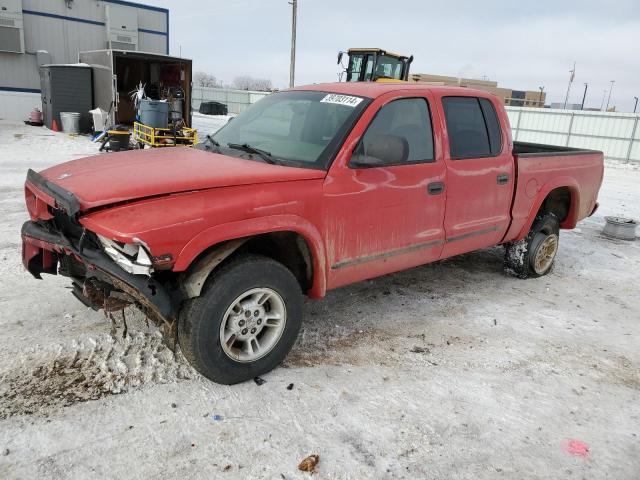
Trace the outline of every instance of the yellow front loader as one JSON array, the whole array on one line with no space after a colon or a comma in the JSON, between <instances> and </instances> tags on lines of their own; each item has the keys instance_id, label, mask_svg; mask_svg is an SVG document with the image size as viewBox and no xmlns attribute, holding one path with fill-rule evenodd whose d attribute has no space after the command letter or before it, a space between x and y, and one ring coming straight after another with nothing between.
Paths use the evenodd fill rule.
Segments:
<instances>
[{"instance_id":1,"label":"yellow front loader","mask_svg":"<svg viewBox=\"0 0 640 480\"><path fill-rule=\"evenodd\" d=\"M350 82L368 81L385 82L408 81L408 78L410 65L413 60L413 56L407 56L391 52L377 48L351 48L347 52L338 52L338 64L343 66L344 70L340 75L340 81L346 73L345 81ZM348 63L346 68L342 63L344 53L348 55Z\"/></svg>"}]
</instances>

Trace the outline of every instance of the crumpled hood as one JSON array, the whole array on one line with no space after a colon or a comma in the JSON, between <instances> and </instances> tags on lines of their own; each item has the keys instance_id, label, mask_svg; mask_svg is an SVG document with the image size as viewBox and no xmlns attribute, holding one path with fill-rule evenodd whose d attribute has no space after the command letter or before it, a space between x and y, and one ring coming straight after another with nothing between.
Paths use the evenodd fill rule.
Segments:
<instances>
[{"instance_id":1,"label":"crumpled hood","mask_svg":"<svg viewBox=\"0 0 640 480\"><path fill-rule=\"evenodd\" d=\"M81 211L105 205L160 195L220 187L314 179L324 178L326 172L321 170L287 167L222 155L186 147L168 147L163 148L105 154L75 160L60 164L39 173L49 181L74 194L80 203Z\"/></svg>"}]
</instances>

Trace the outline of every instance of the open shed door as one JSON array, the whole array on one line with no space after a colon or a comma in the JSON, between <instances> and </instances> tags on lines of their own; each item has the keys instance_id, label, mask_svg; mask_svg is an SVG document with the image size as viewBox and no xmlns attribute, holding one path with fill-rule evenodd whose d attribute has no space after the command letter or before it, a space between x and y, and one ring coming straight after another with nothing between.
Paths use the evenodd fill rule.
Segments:
<instances>
[{"instance_id":1,"label":"open shed door","mask_svg":"<svg viewBox=\"0 0 640 480\"><path fill-rule=\"evenodd\" d=\"M115 77L113 71L113 63L112 52L105 50L96 51L79 52L79 62L87 64L91 66L93 73L93 91L95 108L101 108L110 113L107 125L111 125L115 123L117 104L117 92L115 86Z\"/></svg>"}]
</instances>

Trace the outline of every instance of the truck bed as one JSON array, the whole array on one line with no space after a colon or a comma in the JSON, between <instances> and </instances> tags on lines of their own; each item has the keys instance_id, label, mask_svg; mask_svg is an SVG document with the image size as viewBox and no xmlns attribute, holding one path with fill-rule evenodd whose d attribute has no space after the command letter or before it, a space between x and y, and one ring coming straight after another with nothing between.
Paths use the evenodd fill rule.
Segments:
<instances>
[{"instance_id":1,"label":"truck bed","mask_svg":"<svg viewBox=\"0 0 640 480\"><path fill-rule=\"evenodd\" d=\"M523 142L513 141L513 154L521 158L526 157L563 156L569 155L584 154L601 154L603 153L595 150L583 149L568 147L552 145Z\"/></svg>"},{"instance_id":2,"label":"truck bed","mask_svg":"<svg viewBox=\"0 0 640 480\"><path fill-rule=\"evenodd\" d=\"M604 166L603 155L601 151L522 142L514 142L513 151L516 173L515 192L512 209L512 222L504 241L519 240L526 235L536 214L542 203L549 193L557 189L563 190L557 194L570 198L570 208L564 218L560 218L562 228L574 228L577 222L591 215L597 207L596 201L598 191L602 182Z\"/></svg>"}]
</instances>

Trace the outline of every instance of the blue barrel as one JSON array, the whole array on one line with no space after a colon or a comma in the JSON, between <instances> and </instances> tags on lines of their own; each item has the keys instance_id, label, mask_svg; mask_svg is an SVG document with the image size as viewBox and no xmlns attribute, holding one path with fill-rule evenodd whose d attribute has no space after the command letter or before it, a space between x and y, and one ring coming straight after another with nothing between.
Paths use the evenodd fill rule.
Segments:
<instances>
[{"instance_id":1,"label":"blue barrel","mask_svg":"<svg viewBox=\"0 0 640 480\"><path fill-rule=\"evenodd\" d=\"M142 124L155 128L168 128L168 119L170 106L168 102L144 99L140 101L138 112L139 110L139 119Z\"/></svg>"}]
</instances>

